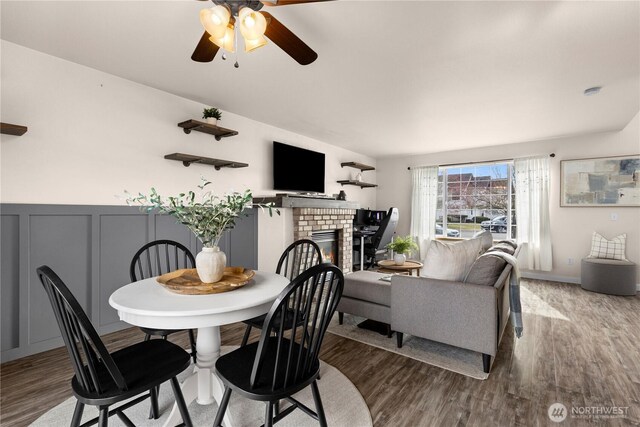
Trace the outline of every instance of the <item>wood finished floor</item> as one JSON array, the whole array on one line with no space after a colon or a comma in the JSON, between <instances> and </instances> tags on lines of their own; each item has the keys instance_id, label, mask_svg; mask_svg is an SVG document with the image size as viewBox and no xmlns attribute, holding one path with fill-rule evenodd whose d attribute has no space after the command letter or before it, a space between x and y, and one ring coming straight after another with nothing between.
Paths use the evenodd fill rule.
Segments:
<instances>
[{"instance_id":1,"label":"wood finished floor","mask_svg":"<svg viewBox=\"0 0 640 427\"><path fill-rule=\"evenodd\" d=\"M408 426L459 425L484 426L593 425L594 421L569 418L561 424L550 423L547 413L550 403L561 402L571 410L571 406L629 406L626 418L597 420L600 425L640 425L640 297L614 297L582 291L578 286L540 281L525 281L523 285L522 297L524 309L525 337L516 341L511 330L505 335L488 381L479 381L351 340L328 334L323 345L321 358L343 372L359 389L370 409L375 426ZM0 424L8 426L26 426L49 409L71 396L69 381L72 374L66 353L62 348L46 352L0 365ZM142 335L136 327L104 336L105 342L111 351L142 339ZM239 344L244 328L238 324L222 328L222 345ZM172 340L188 348L187 333Z\"/></svg>"}]
</instances>

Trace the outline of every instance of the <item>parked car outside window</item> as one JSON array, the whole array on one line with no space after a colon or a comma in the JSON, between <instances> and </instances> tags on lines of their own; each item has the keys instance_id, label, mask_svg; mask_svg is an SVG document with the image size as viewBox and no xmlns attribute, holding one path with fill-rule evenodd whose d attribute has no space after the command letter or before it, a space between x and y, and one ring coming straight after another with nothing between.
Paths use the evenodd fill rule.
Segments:
<instances>
[{"instance_id":1,"label":"parked car outside window","mask_svg":"<svg viewBox=\"0 0 640 427\"><path fill-rule=\"evenodd\" d=\"M447 237L459 237L461 233L457 230L446 228L446 233ZM436 235L443 235L443 228L441 224L436 224Z\"/></svg>"},{"instance_id":2,"label":"parked car outside window","mask_svg":"<svg viewBox=\"0 0 640 427\"><path fill-rule=\"evenodd\" d=\"M500 233L506 233L508 224L506 216L499 216L491 220L481 222L481 228L484 230L494 231Z\"/></svg>"}]
</instances>

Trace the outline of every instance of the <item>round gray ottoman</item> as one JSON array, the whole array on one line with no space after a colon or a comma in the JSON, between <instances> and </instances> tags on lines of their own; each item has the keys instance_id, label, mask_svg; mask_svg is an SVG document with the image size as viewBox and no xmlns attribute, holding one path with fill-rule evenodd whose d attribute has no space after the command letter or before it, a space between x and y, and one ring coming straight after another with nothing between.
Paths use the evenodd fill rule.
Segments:
<instances>
[{"instance_id":1,"label":"round gray ottoman","mask_svg":"<svg viewBox=\"0 0 640 427\"><path fill-rule=\"evenodd\" d=\"M581 264L581 288L587 290L606 294L628 296L636 294L636 264L632 262L628 261L592 258L584 258Z\"/></svg>"}]
</instances>

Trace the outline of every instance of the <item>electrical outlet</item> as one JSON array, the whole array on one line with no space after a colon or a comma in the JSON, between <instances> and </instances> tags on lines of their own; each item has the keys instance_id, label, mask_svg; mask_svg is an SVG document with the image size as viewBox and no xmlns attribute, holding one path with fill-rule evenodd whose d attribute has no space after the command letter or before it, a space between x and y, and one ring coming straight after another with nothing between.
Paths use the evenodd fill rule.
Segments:
<instances>
[{"instance_id":1,"label":"electrical outlet","mask_svg":"<svg viewBox=\"0 0 640 427\"><path fill-rule=\"evenodd\" d=\"M574 263L574 258L567 258L567 265L573 265Z\"/></svg>"},{"instance_id":2,"label":"electrical outlet","mask_svg":"<svg viewBox=\"0 0 640 427\"><path fill-rule=\"evenodd\" d=\"M613 221L617 221L618 219L618 213L611 213L610 216L610 220Z\"/></svg>"}]
</instances>

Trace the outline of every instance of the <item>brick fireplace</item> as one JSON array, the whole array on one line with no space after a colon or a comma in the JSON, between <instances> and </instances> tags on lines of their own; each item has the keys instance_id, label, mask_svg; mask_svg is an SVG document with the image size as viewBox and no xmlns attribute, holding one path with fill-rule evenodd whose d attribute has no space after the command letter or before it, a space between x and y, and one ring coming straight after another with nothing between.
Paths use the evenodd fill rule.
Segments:
<instances>
[{"instance_id":1,"label":"brick fireplace","mask_svg":"<svg viewBox=\"0 0 640 427\"><path fill-rule=\"evenodd\" d=\"M356 209L340 208L299 208L293 207L293 228L294 240L305 239L312 239L314 232L327 231L335 230L337 235L336 239L338 251L337 260L337 265L345 274L351 271L352 263L353 218L356 212Z\"/></svg>"}]
</instances>

